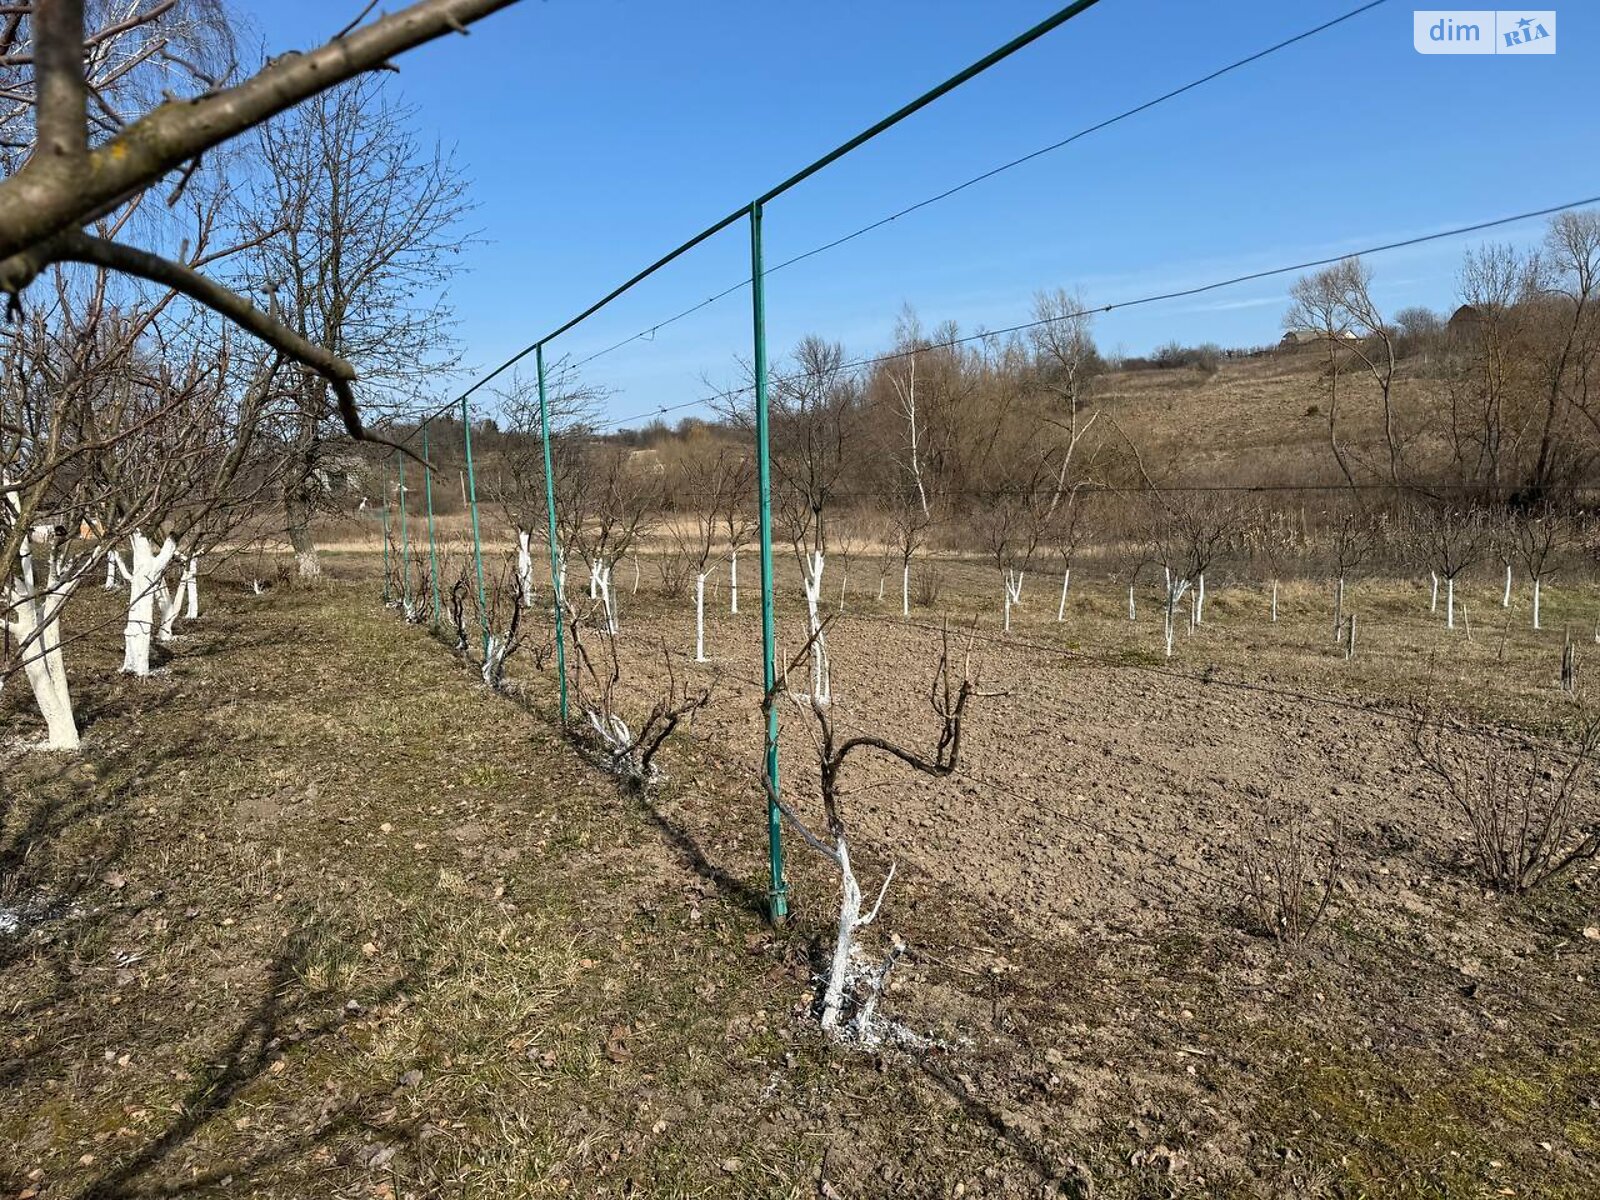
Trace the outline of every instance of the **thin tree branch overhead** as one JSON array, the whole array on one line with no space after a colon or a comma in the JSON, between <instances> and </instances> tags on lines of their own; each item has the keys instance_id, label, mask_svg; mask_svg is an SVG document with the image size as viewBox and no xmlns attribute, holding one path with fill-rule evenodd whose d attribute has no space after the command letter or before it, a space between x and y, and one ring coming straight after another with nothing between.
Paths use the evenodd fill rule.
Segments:
<instances>
[{"instance_id":1,"label":"thin tree branch overhead","mask_svg":"<svg viewBox=\"0 0 1600 1200\"><path fill-rule=\"evenodd\" d=\"M421 0L369 24L353 26L316 50L280 56L234 87L208 89L193 98L169 98L95 145L90 136L106 123L90 124L91 90L98 104L100 93L85 73L86 58L123 26L86 32L84 0L36 0L25 12L35 76L35 144L25 163L0 183L0 286L15 312L21 294L49 264L68 261L91 262L165 283L222 315L326 378L337 396L340 416L352 437L369 439L357 414L352 387L355 369L330 349L314 346L239 296L164 258L81 235L80 228L116 209L204 153L329 88L370 71L389 68L392 57L509 6L515 0ZM173 6L161 3L122 22L148 26ZM8 43L16 41L20 21L11 21L3 31Z\"/></svg>"}]
</instances>

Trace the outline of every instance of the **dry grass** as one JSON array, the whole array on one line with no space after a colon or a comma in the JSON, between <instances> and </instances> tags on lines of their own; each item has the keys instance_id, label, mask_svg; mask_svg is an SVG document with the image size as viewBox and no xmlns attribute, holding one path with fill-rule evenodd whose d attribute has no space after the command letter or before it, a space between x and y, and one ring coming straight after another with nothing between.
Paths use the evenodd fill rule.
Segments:
<instances>
[{"instance_id":1,"label":"dry grass","mask_svg":"<svg viewBox=\"0 0 1600 1200\"><path fill-rule=\"evenodd\" d=\"M829 879L801 854L792 860L795 923L774 936L760 919L764 834L759 795L732 754L695 732L669 752L667 787L637 799L604 780L552 729L550 676L520 669L520 703L487 693L438 640L378 609L372 554L329 556L335 585L256 598L219 589L162 674L142 684L116 678L110 629L73 657L89 747L75 760L9 752L0 789L0 880L31 912L26 936L0 939L0 1192L48 1197L234 1193L256 1196L828 1195L951 1195L1083 1194L1148 1195L1592 1195L1599 1141L1593 947L1568 935L1594 922L1594 880L1497 915L1522 938L1511 975L1472 966L1423 936L1431 916L1383 947L1333 912L1324 951L1303 962L1206 918L1064 924L1051 935L926 870L903 865L884 920L914 948L886 1004L952 1048L877 1058L827 1051L807 1019L813 958L835 906ZM1267 626L1259 590L1215 588L1210 623L1181 644L1177 667L1201 676L1395 701L1423 686L1464 712L1537 720L1553 690L1561 635L1508 635L1506 650L1442 632L1407 583L1369 582L1350 590L1363 624L1363 654L1345 665L1324 626L1322 587L1286 588L1280 627ZM1129 628L1116 582L1087 575L1064 628L1055 626L1053 588L1024 604L1018 637L1156 670L1154 608ZM992 618L989 571L950 561L942 602ZM645 594L623 598L623 621L678 634ZM1546 595L1553 628L1589 602L1575 588ZM1436 869L1399 848L1385 860L1420 874ZM1094 854L1093 838L1062 825L1059 840ZM864 577L850 604L867 607L877 579ZM11 691L0 713L23 726Z\"/></svg>"}]
</instances>

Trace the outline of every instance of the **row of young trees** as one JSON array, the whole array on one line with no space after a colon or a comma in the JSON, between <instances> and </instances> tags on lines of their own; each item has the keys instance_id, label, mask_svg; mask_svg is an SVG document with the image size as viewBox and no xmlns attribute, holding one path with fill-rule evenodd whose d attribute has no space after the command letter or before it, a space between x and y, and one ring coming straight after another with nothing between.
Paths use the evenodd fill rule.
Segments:
<instances>
[{"instance_id":1,"label":"row of young trees","mask_svg":"<svg viewBox=\"0 0 1600 1200\"><path fill-rule=\"evenodd\" d=\"M1418 308L1387 318L1375 301L1372 273L1350 259L1298 280L1284 323L1309 339L1321 365L1313 384L1324 393L1331 487L1252 495L1234 479L1199 479L1179 462L1152 471L1141 452L1142 431L1125 429L1104 384L1107 365L1094 343L1090 303L1067 290L1038 296L1030 329L1007 337L964 336L950 324L929 331L907 312L889 352L853 363L840 345L808 337L774 373L770 395L775 528L800 570L813 642L812 690L827 697L824 574L843 592L851 562L869 544L898 591L902 613L910 613L914 561L932 546L984 554L997 568L996 603L1006 628L1031 575L1059 572L1054 611L1064 618L1079 550L1114 551L1127 562L1130 612L1139 579L1156 570L1169 632L1180 600L1204 623L1207 581L1222 560L1253 559L1275 586L1285 561L1321 545L1332 582L1331 627L1342 629L1344 581L1375 559L1430 574L1448 626L1456 625L1455 581L1487 557L1530 581L1536 627L1541 590L1558 564L1590 541L1584 517L1600 444L1600 413L1588 389L1600 351L1600 215L1584 211L1554 218L1538 251L1488 246L1467 253L1460 276L1461 308L1451 322ZM668 592L695 592L697 658L705 659L704 611L707 582L725 571L731 607L737 608L739 563L754 530L751 388L718 396L719 417L642 438L600 435L596 419L603 395L563 376L552 413L558 564L581 561L614 623L613 573L648 534ZM520 539L524 564L548 541L538 410L525 385L512 384L492 452L502 465L496 490Z\"/></svg>"}]
</instances>

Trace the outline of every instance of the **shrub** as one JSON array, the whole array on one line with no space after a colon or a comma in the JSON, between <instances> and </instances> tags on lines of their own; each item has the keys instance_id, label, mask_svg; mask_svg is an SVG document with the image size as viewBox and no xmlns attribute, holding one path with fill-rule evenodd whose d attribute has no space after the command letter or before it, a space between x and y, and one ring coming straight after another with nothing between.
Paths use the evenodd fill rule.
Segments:
<instances>
[{"instance_id":1,"label":"shrub","mask_svg":"<svg viewBox=\"0 0 1600 1200\"><path fill-rule=\"evenodd\" d=\"M1594 801L1595 753L1600 747L1600 717L1585 716L1569 746L1555 752L1535 743L1510 744L1498 737L1473 736L1458 728L1441 726L1419 717L1412 736L1424 767L1439 781L1454 807L1469 823L1475 869L1489 888L1512 894L1525 894L1580 863L1600 857L1600 814Z\"/></svg>"},{"instance_id":2,"label":"shrub","mask_svg":"<svg viewBox=\"0 0 1600 1200\"><path fill-rule=\"evenodd\" d=\"M1307 941L1322 920L1342 874L1342 831L1335 821L1326 838L1316 838L1307 828L1304 814L1298 810L1283 812L1267 801L1240 833L1238 859L1245 886L1245 907L1252 924L1284 945L1300 945Z\"/></svg>"}]
</instances>

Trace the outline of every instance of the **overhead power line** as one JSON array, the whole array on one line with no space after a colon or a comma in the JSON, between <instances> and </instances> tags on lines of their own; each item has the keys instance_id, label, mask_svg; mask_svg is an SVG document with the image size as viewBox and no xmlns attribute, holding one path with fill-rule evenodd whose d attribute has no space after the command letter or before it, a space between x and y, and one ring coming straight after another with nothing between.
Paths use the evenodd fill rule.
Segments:
<instances>
[{"instance_id":1,"label":"overhead power line","mask_svg":"<svg viewBox=\"0 0 1600 1200\"><path fill-rule=\"evenodd\" d=\"M1384 0L1372 0L1333 19L1274 44L1044 146L1000 164L833 239L781 261L763 271L763 278L843 245L916 212L954 196L970 188L1047 155L1204 86L1242 68L1327 31L1388 2ZM748 278L575 362L574 367L581 367L637 341L653 338L659 331L698 312L748 287L752 279Z\"/></svg>"},{"instance_id":2,"label":"overhead power line","mask_svg":"<svg viewBox=\"0 0 1600 1200\"><path fill-rule=\"evenodd\" d=\"M1599 193L1582 199L1371 246L1341 254L1291 263L1262 270L1247 272L1189 287L1174 288L1111 303L1081 308L1073 311L844 362L826 372L844 372L1041 328L1067 321L1152 304L1197 296L1245 283L1307 271L1347 261L1454 238L1600 204ZM690 408L710 406L753 392L751 384L712 395L607 421L594 427L599 430L614 429ZM803 371L773 376L770 383L776 385L820 377L821 371Z\"/></svg>"}]
</instances>

